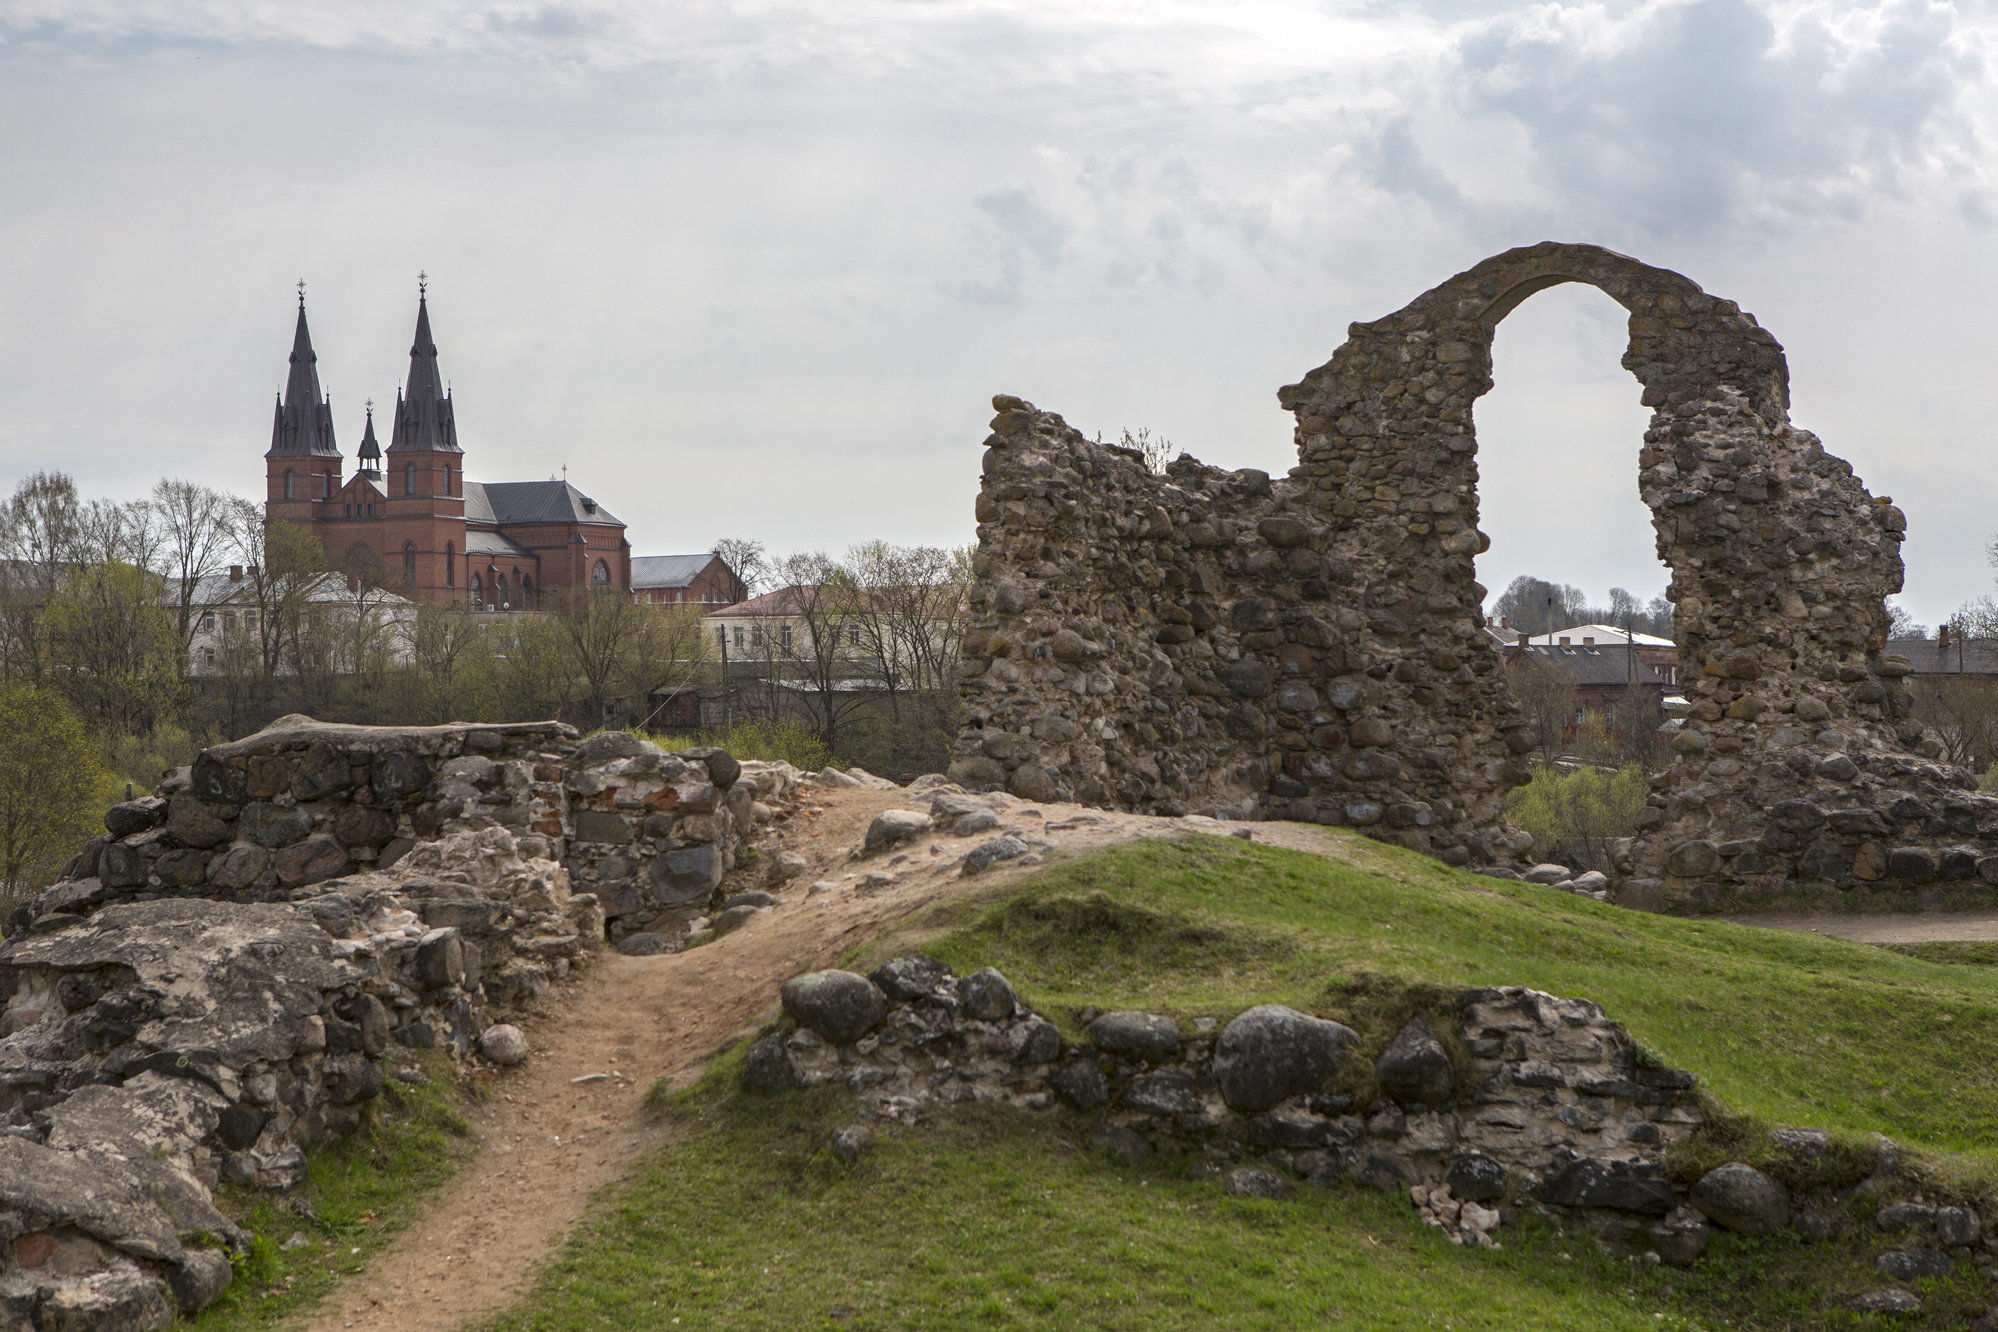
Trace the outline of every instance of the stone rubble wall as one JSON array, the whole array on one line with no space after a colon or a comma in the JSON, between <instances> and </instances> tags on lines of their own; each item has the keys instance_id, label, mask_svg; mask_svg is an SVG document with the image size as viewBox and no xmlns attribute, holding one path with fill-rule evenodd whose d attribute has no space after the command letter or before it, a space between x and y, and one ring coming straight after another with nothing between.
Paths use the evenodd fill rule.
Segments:
<instances>
[{"instance_id":1,"label":"stone rubble wall","mask_svg":"<svg viewBox=\"0 0 1998 1332\"><path fill-rule=\"evenodd\" d=\"M512 1061L526 1051L507 1019L523 1013L605 943L607 917L685 924L703 913L759 815L789 796L797 776L783 765L743 765L718 749L668 754L627 734L609 732L582 742L561 724L389 728L335 726L289 717L251 738L209 750L147 797L115 806L66 878L12 914L0 950L0 1326L154 1327L214 1300L231 1277L227 1251L248 1241L211 1203L219 1182L284 1189L302 1180L307 1147L354 1131L412 1048ZM205 1233L225 1248L190 1242Z\"/></svg>"},{"instance_id":2,"label":"stone rubble wall","mask_svg":"<svg viewBox=\"0 0 1998 1332\"><path fill-rule=\"evenodd\" d=\"M1527 779L1528 724L1482 627L1474 402L1490 388L1493 330L1533 291L1571 280L1596 286L1631 311L1625 363L1654 412L1637 460L1661 558L1669 567L1690 717L1619 866L1622 900L1651 908L1708 906L1726 896L1817 882L1842 888L1998 879L1998 808L1910 717L1906 660L1885 656L1885 597L1901 588L1905 517L1789 418L1787 367L1779 344L1746 313L1680 276L1592 246L1548 243L1496 255L1373 323L1356 323L1333 359L1278 395L1295 417L1299 462L1284 479L1179 460L1155 476L1131 450L1097 443L1019 398L997 397L977 507L979 538L961 692L967 714L950 775L968 786L1159 813L1202 812L1343 824L1461 865L1519 864L1529 841L1503 818L1505 792Z\"/></svg>"},{"instance_id":3,"label":"stone rubble wall","mask_svg":"<svg viewBox=\"0 0 1998 1332\"><path fill-rule=\"evenodd\" d=\"M1502 1226L1527 1210L1595 1236L1618 1254L1682 1267L1699 1260L1715 1227L1758 1236L1782 1230L1855 1249L1874 1248L1871 1277L1902 1283L1991 1262L1998 1245L1973 1207L1923 1197L1901 1170L1897 1148L1879 1138L1869 1173L1857 1184L1792 1193L1763 1170L1731 1161L1690 1180L1675 1176L1670 1159L1708 1120L1693 1074L1656 1065L1596 1003L1512 986L1464 991L1451 1018L1410 1019L1380 1051L1367 1051L1351 1029L1276 1005L1256 1006L1226 1022L1198 1018L1190 1031L1168 1015L1081 1010L1084 1039L1069 1040L992 969L961 977L921 956L894 959L870 974L815 972L785 983L782 1020L746 1052L742 1086L764 1096L838 1083L855 1093L862 1118L911 1124L954 1104L985 1102L1082 1117L1094 1142L1129 1162L1161 1154L1187 1159L1236 1195L1285 1199L1299 1184L1406 1191L1419 1216L1461 1244L1495 1245ZM1800 1164L1824 1159L1834 1144L1822 1130L1777 1129L1774 1144ZM1854 1308L1919 1310L1919 1299L1897 1284L1859 1295ZM850 1127L835 1134L834 1150L851 1160L868 1134ZM1317 1041L1332 1057L1314 1064L1299 1057ZM1864 1214L1879 1239L1854 1245Z\"/></svg>"}]
</instances>

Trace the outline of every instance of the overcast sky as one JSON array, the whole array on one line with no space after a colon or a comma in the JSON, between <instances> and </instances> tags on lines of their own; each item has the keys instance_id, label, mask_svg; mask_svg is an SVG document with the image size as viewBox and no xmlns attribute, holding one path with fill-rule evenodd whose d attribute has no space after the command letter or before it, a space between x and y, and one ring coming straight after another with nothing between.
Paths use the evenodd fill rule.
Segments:
<instances>
[{"instance_id":1,"label":"overcast sky","mask_svg":"<svg viewBox=\"0 0 1998 1332\"><path fill-rule=\"evenodd\" d=\"M1918 3L1290 3L1283 0L837 0L827 3L416 3L394 0L0 0L0 483L56 465L93 495L132 497L165 473L257 495L301 277L342 448L358 447L366 398L390 402L406 367L418 269L430 272L433 322L473 479L570 478L626 520L637 553L683 553L740 534L780 550L967 541L990 395L1018 392L1091 434L1145 425L1208 462L1283 472L1295 457L1276 389L1329 358L1351 320L1376 318L1492 252L1545 239L1593 241L1679 271L1754 312L1790 353L1794 417L1909 513L1907 606L1930 624L1993 584L1982 546L1998 531L1992 359L1998 167L1989 8ZM1534 297L1499 330L1496 390L1479 404L1487 584L1496 591L1518 573L1649 596L1665 586L1636 486L1638 387L1619 367L1622 314L1605 296L1571 285Z\"/></svg>"}]
</instances>

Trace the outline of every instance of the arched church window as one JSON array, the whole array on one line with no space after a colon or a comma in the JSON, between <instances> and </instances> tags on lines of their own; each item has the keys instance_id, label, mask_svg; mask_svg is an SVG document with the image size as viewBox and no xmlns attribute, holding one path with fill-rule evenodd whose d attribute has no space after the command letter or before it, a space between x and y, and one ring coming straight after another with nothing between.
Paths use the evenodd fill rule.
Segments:
<instances>
[{"instance_id":1,"label":"arched church window","mask_svg":"<svg viewBox=\"0 0 1998 1332\"><path fill-rule=\"evenodd\" d=\"M416 495L416 470L413 463L406 463L405 468L405 495Z\"/></svg>"},{"instance_id":2,"label":"arched church window","mask_svg":"<svg viewBox=\"0 0 1998 1332\"><path fill-rule=\"evenodd\" d=\"M455 586L455 542L447 542L446 551L446 586Z\"/></svg>"},{"instance_id":3,"label":"arched church window","mask_svg":"<svg viewBox=\"0 0 1998 1332\"><path fill-rule=\"evenodd\" d=\"M417 563L417 550L413 542L406 542L403 551L404 580L413 585L416 581Z\"/></svg>"},{"instance_id":4,"label":"arched church window","mask_svg":"<svg viewBox=\"0 0 1998 1332\"><path fill-rule=\"evenodd\" d=\"M593 584L606 585L610 582L610 573L606 562L600 559L596 562L591 574L591 580Z\"/></svg>"},{"instance_id":5,"label":"arched church window","mask_svg":"<svg viewBox=\"0 0 1998 1332\"><path fill-rule=\"evenodd\" d=\"M528 576L522 575L520 579L520 601L522 609L531 609L533 592L531 580Z\"/></svg>"},{"instance_id":6,"label":"arched church window","mask_svg":"<svg viewBox=\"0 0 1998 1332\"><path fill-rule=\"evenodd\" d=\"M294 473L287 468L283 477L283 497L287 500L295 499L295 488Z\"/></svg>"}]
</instances>

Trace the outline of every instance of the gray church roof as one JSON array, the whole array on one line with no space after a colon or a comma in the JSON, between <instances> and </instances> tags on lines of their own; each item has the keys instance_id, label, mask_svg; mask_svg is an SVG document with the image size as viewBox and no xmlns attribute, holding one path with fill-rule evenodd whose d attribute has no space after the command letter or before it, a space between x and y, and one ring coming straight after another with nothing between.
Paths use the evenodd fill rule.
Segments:
<instances>
[{"instance_id":1,"label":"gray church roof","mask_svg":"<svg viewBox=\"0 0 1998 1332\"><path fill-rule=\"evenodd\" d=\"M502 525L533 523L581 523L622 525L621 520L564 480L501 483L463 482L466 522Z\"/></svg>"},{"instance_id":2,"label":"gray church roof","mask_svg":"<svg viewBox=\"0 0 1998 1332\"><path fill-rule=\"evenodd\" d=\"M533 558L532 553L500 532L468 527L466 534L466 555L502 556L513 559Z\"/></svg>"},{"instance_id":3,"label":"gray church roof","mask_svg":"<svg viewBox=\"0 0 1998 1332\"><path fill-rule=\"evenodd\" d=\"M634 556L631 560L631 587L636 588L674 588L687 587L717 556L710 551L696 554L655 556Z\"/></svg>"}]
</instances>

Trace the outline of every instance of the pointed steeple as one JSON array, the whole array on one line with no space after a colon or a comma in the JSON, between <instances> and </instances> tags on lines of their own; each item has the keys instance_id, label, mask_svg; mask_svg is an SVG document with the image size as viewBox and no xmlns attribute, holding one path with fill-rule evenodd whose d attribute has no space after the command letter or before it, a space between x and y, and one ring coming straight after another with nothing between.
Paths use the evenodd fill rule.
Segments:
<instances>
[{"instance_id":1,"label":"pointed steeple","mask_svg":"<svg viewBox=\"0 0 1998 1332\"><path fill-rule=\"evenodd\" d=\"M381 464L382 452L378 443L372 420L372 399L367 402L367 415L363 438L357 456L357 475L378 482L382 479Z\"/></svg>"},{"instance_id":2,"label":"pointed steeple","mask_svg":"<svg viewBox=\"0 0 1998 1332\"><path fill-rule=\"evenodd\" d=\"M427 276L419 275L419 307L407 386L399 392L390 452L412 451L461 452L456 440L453 404L439 372L437 349L432 337L427 308Z\"/></svg>"},{"instance_id":3,"label":"pointed steeple","mask_svg":"<svg viewBox=\"0 0 1998 1332\"><path fill-rule=\"evenodd\" d=\"M340 455L335 443L330 403L322 392L308 326L301 283L298 313L286 387L278 404L269 456L289 455Z\"/></svg>"}]
</instances>

